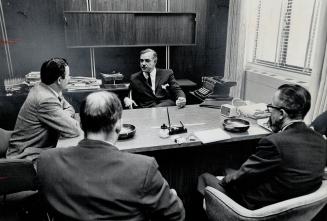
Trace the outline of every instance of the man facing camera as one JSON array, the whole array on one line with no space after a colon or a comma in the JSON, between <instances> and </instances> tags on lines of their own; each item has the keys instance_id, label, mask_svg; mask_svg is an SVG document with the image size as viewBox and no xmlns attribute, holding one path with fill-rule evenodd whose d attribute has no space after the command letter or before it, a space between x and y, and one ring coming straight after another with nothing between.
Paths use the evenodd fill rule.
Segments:
<instances>
[{"instance_id":1,"label":"man facing camera","mask_svg":"<svg viewBox=\"0 0 327 221\"><path fill-rule=\"evenodd\" d=\"M73 220L126 220L130 221L153 220L184 220L184 208L175 191L170 189L168 184L159 171L156 160L151 157L123 152L114 146L118 138L121 128L122 106L117 96L109 92L102 91L90 94L82 104L80 110L81 124L85 137L77 146L66 148L57 148L45 151L40 155L38 163L38 173L41 191L56 215L61 221L66 219Z\"/></svg>"},{"instance_id":2,"label":"man facing camera","mask_svg":"<svg viewBox=\"0 0 327 221\"><path fill-rule=\"evenodd\" d=\"M162 69L158 69L155 67L157 62L157 54L154 50L150 49L146 49L140 52L140 65L141 71L136 73L131 76L130 83L130 88L132 92L133 100L126 97L124 100L125 106L130 108L134 105L144 108L145 107L154 107L171 106L175 105L181 108L186 105L186 100L185 95L175 78L172 70Z\"/></svg>"},{"instance_id":3,"label":"man facing camera","mask_svg":"<svg viewBox=\"0 0 327 221\"><path fill-rule=\"evenodd\" d=\"M33 87L30 91L24 103L19 112L16 122L13 134L12 134L9 147L7 151L7 158L21 159L24 158L29 159L34 161L42 150L56 147L57 142L60 136L67 137L76 137L80 134L79 124L74 118L75 112L73 108L65 99L62 95L62 91L66 88L70 77L70 72L68 64L66 60L62 58L53 58L43 63L40 72L41 82Z\"/></svg>"},{"instance_id":4,"label":"man facing camera","mask_svg":"<svg viewBox=\"0 0 327 221\"><path fill-rule=\"evenodd\" d=\"M261 139L258 144L255 153L248 158L239 169L232 173L227 175L220 181L208 173L204 174L199 177L198 190L203 194L205 186L211 186L225 193L240 204L249 209L257 209L265 206L313 192L320 187L322 180L326 163L326 140L319 134L305 125L303 119L309 110L311 98L309 92L304 88L298 85L286 84L279 87L272 99L272 104L267 105L268 110L271 114L270 119L270 126L275 133Z\"/></svg>"}]
</instances>

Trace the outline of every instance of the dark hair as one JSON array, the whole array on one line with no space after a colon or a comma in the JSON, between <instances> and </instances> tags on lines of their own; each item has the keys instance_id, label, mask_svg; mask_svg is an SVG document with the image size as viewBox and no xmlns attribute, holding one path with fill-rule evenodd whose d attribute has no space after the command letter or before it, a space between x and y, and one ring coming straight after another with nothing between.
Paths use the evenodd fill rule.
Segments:
<instances>
[{"instance_id":1,"label":"dark hair","mask_svg":"<svg viewBox=\"0 0 327 221\"><path fill-rule=\"evenodd\" d=\"M60 77L63 77L61 78L65 79L65 68L68 64L68 62L63 58L52 58L42 64L40 74L41 80L44 84L49 85L53 83Z\"/></svg>"},{"instance_id":2,"label":"dark hair","mask_svg":"<svg viewBox=\"0 0 327 221\"><path fill-rule=\"evenodd\" d=\"M94 133L103 131L106 132L112 132L113 128L116 123L122 116L122 106L120 101L118 97L114 93L103 91L95 92L88 95L85 100L82 101L80 108L80 117L82 130L84 131L85 137L89 131Z\"/></svg>"},{"instance_id":3,"label":"dark hair","mask_svg":"<svg viewBox=\"0 0 327 221\"><path fill-rule=\"evenodd\" d=\"M277 89L280 91L279 95L279 99L281 103L281 105L287 113L291 119L299 118L303 119L309 110L311 106L311 96L309 92L303 87L299 85L293 84L283 84Z\"/></svg>"},{"instance_id":4,"label":"dark hair","mask_svg":"<svg viewBox=\"0 0 327 221\"><path fill-rule=\"evenodd\" d=\"M153 58L156 63L157 63L158 58L157 55L156 51L153 50L153 49L147 48L149 49L145 49L141 51L140 52L140 56L143 54L150 52L153 53Z\"/></svg>"}]
</instances>

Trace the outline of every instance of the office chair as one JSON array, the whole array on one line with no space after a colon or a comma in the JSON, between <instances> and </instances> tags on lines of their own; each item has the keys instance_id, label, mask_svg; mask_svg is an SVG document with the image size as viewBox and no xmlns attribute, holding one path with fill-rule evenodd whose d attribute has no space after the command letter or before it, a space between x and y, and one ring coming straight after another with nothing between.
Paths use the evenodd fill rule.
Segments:
<instances>
[{"instance_id":1,"label":"office chair","mask_svg":"<svg viewBox=\"0 0 327 221\"><path fill-rule=\"evenodd\" d=\"M259 209L253 210L246 209L218 190L211 187L206 187L205 192L205 198L204 205L209 221L226 221L224 220L233 221L281 221L307 221L312 220L327 203L327 180L324 180L319 189L312 193L276 203Z\"/></svg>"},{"instance_id":2,"label":"office chair","mask_svg":"<svg viewBox=\"0 0 327 221\"><path fill-rule=\"evenodd\" d=\"M36 174L32 161L24 159L0 159L0 198L2 198L0 202L0 219L6 219L6 217L15 217L20 220L42 220L37 217L43 216L42 203L39 202L39 198L37 189Z\"/></svg>"},{"instance_id":3,"label":"office chair","mask_svg":"<svg viewBox=\"0 0 327 221\"><path fill-rule=\"evenodd\" d=\"M9 142L11 135L13 131L10 131L0 128L0 159L6 157L6 152L8 148L9 144Z\"/></svg>"},{"instance_id":4,"label":"office chair","mask_svg":"<svg viewBox=\"0 0 327 221\"><path fill-rule=\"evenodd\" d=\"M0 195L3 195L3 201L6 202L6 195L16 193L23 191L28 191L33 190L34 192L37 188L36 181L36 172L33 165L32 161L28 160L20 159L0 159Z\"/></svg>"}]
</instances>

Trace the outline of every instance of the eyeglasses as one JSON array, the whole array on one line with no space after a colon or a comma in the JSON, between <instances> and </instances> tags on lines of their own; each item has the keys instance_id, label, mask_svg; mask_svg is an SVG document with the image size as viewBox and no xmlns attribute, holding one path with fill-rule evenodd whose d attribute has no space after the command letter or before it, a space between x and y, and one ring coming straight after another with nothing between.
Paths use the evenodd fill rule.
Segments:
<instances>
[{"instance_id":1,"label":"eyeglasses","mask_svg":"<svg viewBox=\"0 0 327 221\"><path fill-rule=\"evenodd\" d=\"M269 109L271 109L271 108L279 110L284 109L283 107L274 106L273 104L269 104L268 103L267 108L270 113Z\"/></svg>"},{"instance_id":2,"label":"eyeglasses","mask_svg":"<svg viewBox=\"0 0 327 221\"><path fill-rule=\"evenodd\" d=\"M272 112L269 110L273 108L274 109L280 110L283 110L288 113L294 112L295 111L282 107L275 106L272 104L268 104L267 107L267 111L270 112Z\"/></svg>"}]
</instances>

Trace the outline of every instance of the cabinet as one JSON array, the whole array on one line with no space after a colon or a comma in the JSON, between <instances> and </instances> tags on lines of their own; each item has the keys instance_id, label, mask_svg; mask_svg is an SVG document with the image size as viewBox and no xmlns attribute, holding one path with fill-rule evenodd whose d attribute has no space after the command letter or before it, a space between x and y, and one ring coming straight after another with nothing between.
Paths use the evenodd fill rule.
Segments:
<instances>
[{"instance_id":1,"label":"cabinet","mask_svg":"<svg viewBox=\"0 0 327 221\"><path fill-rule=\"evenodd\" d=\"M127 11L121 12L117 11L113 12L107 12L95 11L91 12L73 11L65 11L65 25L66 45L71 48L94 47L110 47L133 46L170 46L195 45L196 37L196 13L164 12L137 12Z\"/></svg>"}]
</instances>

